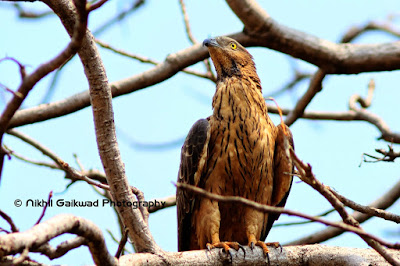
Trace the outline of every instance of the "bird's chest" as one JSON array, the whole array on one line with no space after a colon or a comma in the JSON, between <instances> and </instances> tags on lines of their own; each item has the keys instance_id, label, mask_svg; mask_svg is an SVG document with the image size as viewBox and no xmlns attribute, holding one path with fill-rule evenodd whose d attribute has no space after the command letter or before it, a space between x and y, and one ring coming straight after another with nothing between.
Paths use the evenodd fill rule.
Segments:
<instances>
[{"instance_id":1,"label":"bird's chest","mask_svg":"<svg viewBox=\"0 0 400 266\"><path fill-rule=\"evenodd\" d=\"M225 119L210 119L211 132L210 141L213 145L209 149L209 168L208 189L206 183L206 189L218 194L242 196L256 200L257 195L264 194L265 190L269 187L268 183L272 181L272 169L274 144L274 127L269 118L259 113L255 110L242 110L238 108L232 112L222 109L225 113Z\"/></svg>"}]
</instances>

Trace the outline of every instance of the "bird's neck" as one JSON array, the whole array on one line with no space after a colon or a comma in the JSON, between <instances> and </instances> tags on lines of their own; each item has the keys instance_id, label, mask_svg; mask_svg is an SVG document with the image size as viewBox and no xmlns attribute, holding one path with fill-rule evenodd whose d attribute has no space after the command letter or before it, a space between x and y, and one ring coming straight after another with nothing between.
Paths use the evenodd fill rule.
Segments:
<instances>
[{"instance_id":1,"label":"bird's neck","mask_svg":"<svg viewBox=\"0 0 400 266\"><path fill-rule=\"evenodd\" d=\"M213 98L213 114L216 119L236 119L235 117L239 116L239 119L244 120L249 115L259 115L262 117L267 117L267 107L261 92L261 86L257 75L255 76L247 76L244 75L240 76L234 76L228 77L223 80L218 82L216 92Z\"/></svg>"}]
</instances>

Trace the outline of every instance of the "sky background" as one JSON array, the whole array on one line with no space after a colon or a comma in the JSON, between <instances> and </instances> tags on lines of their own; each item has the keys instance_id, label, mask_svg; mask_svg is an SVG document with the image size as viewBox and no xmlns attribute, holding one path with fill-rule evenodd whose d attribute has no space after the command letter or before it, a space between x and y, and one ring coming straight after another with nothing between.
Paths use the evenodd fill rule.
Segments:
<instances>
[{"instance_id":1,"label":"sky background","mask_svg":"<svg viewBox=\"0 0 400 266\"><path fill-rule=\"evenodd\" d=\"M180 156L180 148L187 133L194 122L211 114L211 99L215 91L215 83L182 72L162 83L113 100L119 145L130 183L143 191L146 199L161 198L174 194ZM361 204L368 204L390 189L399 179L400 163L364 163L359 167L363 153L374 154L374 148L386 148L388 143L377 140L381 132L366 122L298 121L291 127L298 156L312 165L316 177L342 194ZM328 1L308 0L304 1L258 1L273 19L284 25L335 42L352 26L361 25L372 20L385 21L388 15L399 12L398 1ZM159 1L149 1L122 21L114 24L96 37L115 47L162 62L168 55L189 47L178 0ZM21 231L27 230L36 222L43 209L39 207L14 207L14 200L47 199L49 191L54 191L53 200L94 200L100 198L88 184L78 181L65 191L68 182L63 172L33 165L13 159L5 161L0 188L0 209L10 215ZM19 19L11 3L0 3L0 58L7 56L17 58L31 72L40 64L52 58L67 45L69 38L58 18L54 15L35 20ZM354 94L366 95L369 79L374 78L376 85L373 101L369 110L383 118L394 132L400 129L398 100L400 79L399 71L350 75L330 75L323 81L323 91L317 95L307 109L315 111L348 111L348 99ZM102 169L97 149L91 108L59 118L18 128L52 150L71 165L77 168L73 154L76 154L86 169ZM224 1L202 1L185 1L193 35L200 42L209 37L242 31L243 25ZM291 80L294 66L303 71L315 72L315 66L275 51L263 48L248 48L255 60L265 96L269 96ZM89 219L99 226L104 234L111 254L115 253L117 245L105 230L109 230L119 239L119 230L114 211L110 208L79 208L53 207L47 209L43 221L62 213L68 213ZM177 251L176 208L172 207L150 215L150 229L157 243L167 251ZM286 208L314 215L327 211L331 207L323 197L295 178ZM88 85L79 58L75 57L63 70L49 102L60 100L87 89ZM153 67L99 48L110 83L137 74ZM270 232L267 241L278 241L283 244L322 229L324 225L310 224L301 226L277 227ZM117 14L128 8L131 1L111 1L89 15L89 29L94 32ZM44 263L59 264L93 264L87 248L82 247L50 262L45 256L35 255L30 256ZM398 225L375 219L364 224L365 230L394 242L399 241ZM2 61L0 65L0 83L14 90L18 88L19 80L18 66L10 61ZM4 143L17 153L36 160L49 161L41 153L12 136L6 136ZM49 75L37 84L24 103L24 109L43 103L53 75ZM309 81L302 81L291 91L275 97L281 107L292 108L307 88ZM352 247L367 247L357 235L345 234L324 244ZM395 37L379 32L369 32L356 39L355 43L376 43L396 41ZM23 4L27 9L40 11L47 10L46 5L36 2ZM4 108L6 102L10 97L9 93L0 91L0 107ZM301 220L293 217L282 216L277 223ZM55 245L72 237L67 235L50 242ZM388 210L399 214L400 209L397 203ZM196 64L193 69L204 71L203 64ZM0 219L0 227L10 229L6 223ZM274 122L279 123L279 116L271 115ZM339 217L333 213L327 218L335 220Z\"/></svg>"}]
</instances>

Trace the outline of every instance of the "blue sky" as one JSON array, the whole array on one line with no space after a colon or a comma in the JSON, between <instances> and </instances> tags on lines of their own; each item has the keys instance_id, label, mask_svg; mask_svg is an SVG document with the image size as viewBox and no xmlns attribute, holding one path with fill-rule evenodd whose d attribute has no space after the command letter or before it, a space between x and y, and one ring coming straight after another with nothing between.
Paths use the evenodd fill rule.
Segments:
<instances>
[{"instance_id":1,"label":"blue sky","mask_svg":"<svg viewBox=\"0 0 400 266\"><path fill-rule=\"evenodd\" d=\"M162 149L149 149L145 144L154 145L183 140L194 121L211 115L211 98L216 88L212 82L182 73L162 83L113 100L119 143L129 182L143 191L146 199L161 198L175 193L175 183L178 170L181 144ZM312 165L316 177L342 194L362 204L369 204L399 180L399 163L359 164L364 152L373 154L375 148L385 148L388 144L376 139L381 135L375 127L364 122L336 122L299 120L291 127L298 156ZM371 20L384 21L388 14L396 13L397 1L308 1L259 1L260 5L279 23L328 40L336 42L350 26L361 25ZM177 52L190 46L186 36L178 1L147 1L145 5L120 23L115 24L98 38L116 47L162 62L168 54ZM0 189L0 208L11 216L21 230L28 230L41 214L42 208L14 207L14 199L46 199L50 189L54 191L54 200L93 200L99 197L88 184L78 182L65 191L68 182L62 172L28 164L14 158L5 162ZM43 62L50 59L66 46L68 37L58 18L54 16L36 20L17 19L10 3L0 3L0 35L5 36L0 43L0 57L11 56L28 66L30 72ZM356 93L366 96L369 79L375 78L376 88L370 111L384 118L393 131L399 131L399 71L350 75L331 75L324 80L323 91L316 96L307 110L330 111L347 111L349 97ZM87 108L64 117L18 128L51 149L67 162L77 168L72 154L77 154L86 169L102 169L97 150L91 109ZM244 27L224 1L186 1L193 34L199 42L206 38L240 31ZM315 71L316 67L275 51L262 48L248 48L254 57L266 96L280 88L292 77L292 64L305 71ZM78 208L54 207L47 210L44 221L61 213L69 213L89 219L103 230L110 251L113 255L118 247L105 230L110 230L119 238L119 232L114 212L109 208ZM170 208L150 215L150 228L158 244L165 250L177 251L176 208ZM312 214L319 214L331 208L325 199L296 178L286 208ZM87 89L87 84L80 61L76 57L64 68L50 102L59 100ZM110 81L116 81L139 73L152 67L99 48ZM302 226L280 227L272 230L267 240L285 243L325 227L313 224ZM89 16L89 28L93 31L127 7L127 1L111 1ZM16 90L19 83L18 69L13 62L0 62L0 83ZM16 152L30 158L48 161L41 153L11 136L7 136L4 143ZM366 230L392 241L399 240L386 234L399 228L393 224L376 220L364 224ZM92 263L88 250L82 247L51 263L80 264ZM52 78L46 77L36 86L24 103L24 107L40 105ZM307 88L309 82L301 82L294 90L276 98L281 107L291 108ZM326 242L330 245L366 247L363 241L353 234L347 234ZM396 39L386 34L370 32L356 39L356 43L375 43L395 41ZM34 10L44 10L45 6L39 3L22 5ZM2 109L9 95L2 91L0 105ZM298 220L282 216L278 223ZM390 210L399 213L399 205L395 204ZM70 237L66 236L51 242L55 244ZM48 264L46 257L32 256ZM192 69L205 70L200 63ZM0 221L0 227L9 228L4 221ZM280 119L272 114L272 119L277 123ZM330 215L329 219L338 219L337 215Z\"/></svg>"}]
</instances>

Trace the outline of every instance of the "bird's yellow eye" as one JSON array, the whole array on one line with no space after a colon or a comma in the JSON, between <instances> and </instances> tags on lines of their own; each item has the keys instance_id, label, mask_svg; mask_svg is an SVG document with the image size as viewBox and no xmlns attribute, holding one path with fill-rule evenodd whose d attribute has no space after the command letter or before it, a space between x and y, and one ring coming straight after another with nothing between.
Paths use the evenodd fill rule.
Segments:
<instances>
[{"instance_id":1,"label":"bird's yellow eye","mask_svg":"<svg viewBox=\"0 0 400 266\"><path fill-rule=\"evenodd\" d=\"M237 49L237 45L235 43L231 43L230 45L233 50Z\"/></svg>"}]
</instances>

